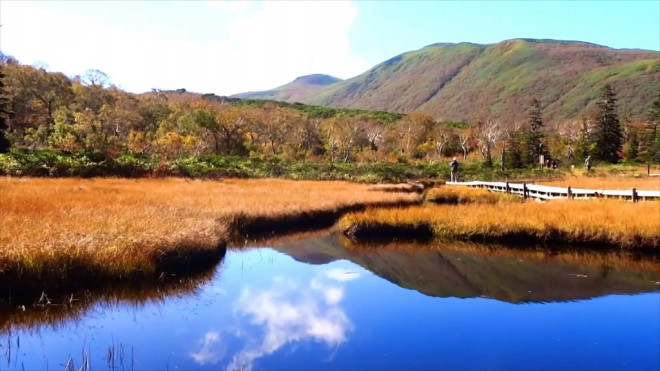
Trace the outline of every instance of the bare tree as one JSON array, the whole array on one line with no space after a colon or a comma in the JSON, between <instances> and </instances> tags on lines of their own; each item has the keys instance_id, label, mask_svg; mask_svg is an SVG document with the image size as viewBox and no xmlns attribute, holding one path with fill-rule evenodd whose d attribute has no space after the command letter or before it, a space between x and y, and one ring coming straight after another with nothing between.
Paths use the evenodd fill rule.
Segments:
<instances>
[{"instance_id":1,"label":"bare tree","mask_svg":"<svg viewBox=\"0 0 660 371\"><path fill-rule=\"evenodd\" d=\"M481 124L480 133L477 144L482 157L486 162L487 164L492 165L492 158L491 153L493 148L503 135L504 131L503 127L499 121L494 121L489 119L485 123Z\"/></svg>"},{"instance_id":2,"label":"bare tree","mask_svg":"<svg viewBox=\"0 0 660 371\"><path fill-rule=\"evenodd\" d=\"M364 128L366 136L370 149L377 152L383 140L383 126L377 123L369 121L369 122L365 124L365 128Z\"/></svg>"},{"instance_id":3,"label":"bare tree","mask_svg":"<svg viewBox=\"0 0 660 371\"><path fill-rule=\"evenodd\" d=\"M440 128L437 133L436 136L435 143L435 147L436 155L438 156L442 156L442 151L444 146L448 143L451 136L451 132L450 132L444 128Z\"/></svg>"},{"instance_id":4,"label":"bare tree","mask_svg":"<svg viewBox=\"0 0 660 371\"><path fill-rule=\"evenodd\" d=\"M463 159L467 159L467 154L469 147L469 141L471 137L470 133L466 131L465 132L461 132L459 135L460 144L463 152Z\"/></svg>"},{"instance_id":5,"label":"bare tree","mask_svg":"<svg viewBox=\"0 0 660 371\"><path fill-rule=\"evenodd\" d=\"M352 153L368 143L368 139L364 128L360 122L353 122L345 118L331 119L326 121L324 133L328 144L330 159L334 162L340 158L344 162L348 161Z\"/></svg>"},{"instance_id":6,"label":"bare tree","mask_svg":"<svg viewBox=\"0 0 660 371\"><path fill-rule=\"evenodd\" d=\"M108 76L103 72L99 70L95 69L89 69L84 73L82 80L84 84L88 85L97 85L102 87L106 87L110 84L110 80Z\"/></svg>"}]
</instances>

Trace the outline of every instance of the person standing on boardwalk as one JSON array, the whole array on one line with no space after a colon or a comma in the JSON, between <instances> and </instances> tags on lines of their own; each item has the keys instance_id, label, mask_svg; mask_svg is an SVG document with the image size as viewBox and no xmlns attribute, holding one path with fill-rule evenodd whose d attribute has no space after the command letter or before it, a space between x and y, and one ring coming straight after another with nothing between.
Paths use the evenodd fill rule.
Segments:
<instances>
[{"instance_id":1,"label":"person standing on boardwalk","mask_svg":"<svg viewBox=\"0 0 660 371\"><path fill-rule=\"evenodd\" d=\"M592 163L591 156L587 156L586 161L585 159L585 164L587 168L587 171L590 171L591 169Z\"/></svg>"},{"instance_id":2,"label":"person standing on boardwalk","mask_svg":"<svg viewBox=\"0 0 660 371\"><path fill-rule=\"evenodd\" d=\"M451 181L454 182L458 182L458 168L459 164L456 157L453 157L453 159L450 163L451 173Z\"/></svg>"}]
</instances>

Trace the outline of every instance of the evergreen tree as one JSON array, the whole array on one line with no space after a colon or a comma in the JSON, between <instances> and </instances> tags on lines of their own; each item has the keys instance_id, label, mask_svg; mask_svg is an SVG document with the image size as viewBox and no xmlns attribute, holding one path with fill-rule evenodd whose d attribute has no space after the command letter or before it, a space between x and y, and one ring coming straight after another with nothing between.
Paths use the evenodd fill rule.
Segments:
<instances>
[{"instance_id":1,"label":"evergreen tree","mask_svg":"<svg viewBox=\"0 0 660 371\"><path fill-rule=\"evenodd\" d=\"M10 146L10 143L6 136L7 124L7 120L9 116L10 112L10 99L6 96L4 88L4 74L0 65L0 153L4 153L8 151Z\"/></svg>"},{"instance_id":2,"label":"evergreen tree","mask_svg":"<svg viewBox=\"0 0 660 371\"><path fill-rule=\"evenodd\" d=\"M518 131L510 134L506 144L505 168L510 169L522 168L524 165L522 157L522 142L521 135Z\"/></svg>"},{"instance_id":3,"label":"evergreen tree","mask_svg":"<svg viewBox=\"0 0 660 371\"><path fill-rule=\"evenodd\" d=\"M621 157L619 153L622 149L624 138L617 112L616 101L617 101L615 93L611 86L608 83L602 90L601 100L597 104L599 111L595 119L595 155L597 159L613 163L618 162Z\"/></svg>"},{"instance_id":4,"label":"evergreen tree","mask_svg":"<svg viewBox=\"0 0 660 371\"><path fill-rule=\"evenodd\" d=\"M543 149L542 144L544 136L542 131L544 126L541 113L540 104L536 98L533 98L531 104L531 108L529 116L529 129L524 138L524 147L525 145L523 160L526 165L536 165L538 162L539 155L543 154Z\"/></svg>"},{"instance_id":5,"label":"evergreen tree","mask_svg":"<svg viewBox=\"0 0 660 371\"><path fill-rule=\"evenodd\" d=\"M660 130L658 130L658 125L660 125L660 91L659 91L656 99L648 111L647 131L645 141L645 147L647 148L646 155L647 160L653 162L660 162Z\"/></svg>"}]
</instances>

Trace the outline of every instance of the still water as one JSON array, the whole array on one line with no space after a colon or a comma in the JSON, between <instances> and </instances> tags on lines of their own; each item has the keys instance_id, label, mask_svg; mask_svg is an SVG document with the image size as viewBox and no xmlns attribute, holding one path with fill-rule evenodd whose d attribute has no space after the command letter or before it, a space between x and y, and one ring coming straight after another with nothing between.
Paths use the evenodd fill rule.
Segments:
<instances>
[{"instance_id":1,"label":"still water","mask_svg":"<svg viewBox=\"0 0 660 371\"><path fill-rule=\"evenodd\" d=\"M660 366L660 275L657 269L635 269L635 265L619 267L597 263L567 262L521 254L489 254L461 249L434 251L412 246L357 250L344 249L335 236L324 236L276 244L273 248L230 249L216 270L177 288L146 293L118 291L63 308L53 307L0 314L0 369L107 369L240 369L359 370L430 369L505 369L658 370Z\"/></svg>"}]
</instances>

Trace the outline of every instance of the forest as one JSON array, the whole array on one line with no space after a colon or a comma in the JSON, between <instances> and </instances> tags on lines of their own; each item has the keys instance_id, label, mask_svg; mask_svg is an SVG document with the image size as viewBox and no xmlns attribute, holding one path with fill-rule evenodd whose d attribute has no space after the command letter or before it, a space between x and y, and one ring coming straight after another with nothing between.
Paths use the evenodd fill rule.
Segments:
<instances>
[{"instance_id":1,"label":"forest","mask_svg":"<svg viewBox=\"0 0 660 371\"><path fill-rule=\"evenodd\" d=\"M615 91L609 86L603 86L601 102L593 113L567 121L544 122L538 100L531 98L528 107L518 107L528 115L528 121L505 122L484 118L469 123L440 120L415 112L407 114L314 106L262 100L245 100L188 92L184 89L156 90L141 94L127 93L113 84L103 71L89 70L81 76L71 77L20 63L11 57L2 55L0 61L0 150L7 153L0 155L0 174L17 175L62 176L120 175L133 176L161 173L170 175L205 176L217 175L260 176L251 168L281 166L281 172L264 171L263 176L287 176L292 168L304 163L316 169L301 178L341 178L341 174L327 175L329 171L368 172L383 165L382 174L390 171L389 165L419 169L417 177L431 176L446 164L445 158L456 156L482 169L495 168L512 170L538 167L538 155L554 159L562 166L581 163L588 155L601 162L660 162L660 93L643 121L632 121L617 115Z\"/></svg>"}]
</instances>

